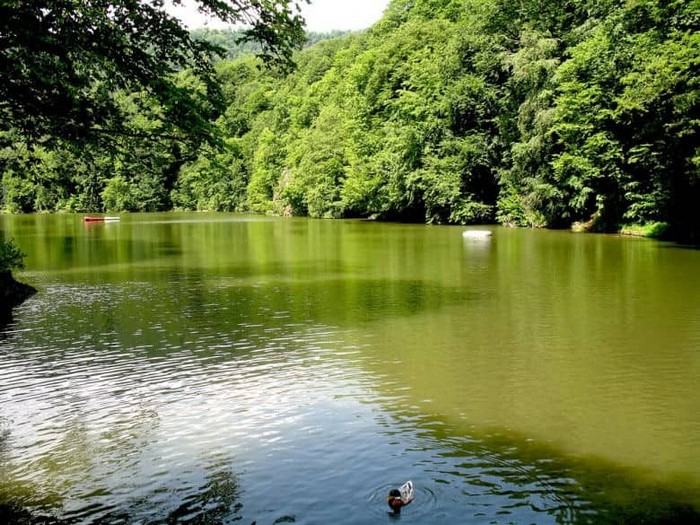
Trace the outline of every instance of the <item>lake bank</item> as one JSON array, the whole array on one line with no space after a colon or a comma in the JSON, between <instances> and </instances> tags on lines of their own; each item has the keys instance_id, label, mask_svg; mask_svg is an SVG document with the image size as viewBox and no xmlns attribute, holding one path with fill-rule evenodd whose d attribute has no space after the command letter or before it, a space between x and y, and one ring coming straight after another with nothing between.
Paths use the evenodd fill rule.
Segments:
<instances>
[{"instance_id":1,"label":"lake bank","mask_svg":"<svg viewBox=\"0 0 700 525\"><path fill-rule=\"evenodd\" d=\"M19 305L38 291L35 288L27 284L17 281L13 276L11 272L7 271L5 272L0 272L0 309L10 309Z\"/></svg>"}]
</instances>

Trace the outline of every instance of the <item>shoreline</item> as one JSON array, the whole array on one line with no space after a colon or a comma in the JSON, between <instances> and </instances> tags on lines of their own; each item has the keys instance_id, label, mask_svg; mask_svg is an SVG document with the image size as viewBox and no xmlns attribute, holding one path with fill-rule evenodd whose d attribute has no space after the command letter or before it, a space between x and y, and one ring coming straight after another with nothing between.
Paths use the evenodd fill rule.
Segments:
<instances>
[{"instance_id":1,"label":"shoreline","mask_svg":"<svg viewBox=\"0 0 700 525\"><path fill-rule=\"evenodd\" d=\"M0 272L0 309L5 310L9 310L21 304L37 292L35 288L27 284L20 282L15 279L10 271Z\"/></svg>"}]
</instances>

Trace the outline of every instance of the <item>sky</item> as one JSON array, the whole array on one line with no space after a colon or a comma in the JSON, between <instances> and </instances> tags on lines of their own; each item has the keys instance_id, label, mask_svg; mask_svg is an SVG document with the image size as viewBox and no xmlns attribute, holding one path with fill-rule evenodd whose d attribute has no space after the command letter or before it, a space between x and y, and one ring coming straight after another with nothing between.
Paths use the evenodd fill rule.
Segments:
<instances>
[{"instance_id":1,"label":"sky","mask_svg":"<svg viewBox=\"0 0 700 525\"><path fill-rule=\"evenodd\" d=\"M328 32L334 30L358 30L367 28L380 19L390 0L312 0L310 5L302 5L302 11L307 23L307 30L315 32ZM169 11L184 22L191 29L206 26L212 28L222 28L221 24L216 21L207 21L197 11L194 0L188 0L187 5L176 8L172 6Z\"/></svg>"}]
</instances>

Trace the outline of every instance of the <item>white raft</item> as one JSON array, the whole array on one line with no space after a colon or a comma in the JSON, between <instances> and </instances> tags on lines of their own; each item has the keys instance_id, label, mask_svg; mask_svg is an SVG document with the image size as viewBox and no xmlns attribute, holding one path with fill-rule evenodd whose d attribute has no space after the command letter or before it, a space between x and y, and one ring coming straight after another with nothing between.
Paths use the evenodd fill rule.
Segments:
<instances>
[{"instance_id":1,"label":"white raft","mask_svg":"<svg viewBox=\"0 0 700 525\"><path fill-rule=\"evenodd\" d=\"M466 230L463 232L463 236L465 239L478 240L487 240L491 238L493 232L486 230Z\"/></svg>"}]
</instances>

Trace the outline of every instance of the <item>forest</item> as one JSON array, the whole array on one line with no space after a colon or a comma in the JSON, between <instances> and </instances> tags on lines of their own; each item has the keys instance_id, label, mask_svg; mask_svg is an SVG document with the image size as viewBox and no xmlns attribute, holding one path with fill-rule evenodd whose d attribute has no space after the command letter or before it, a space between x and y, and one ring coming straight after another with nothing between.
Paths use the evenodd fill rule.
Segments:
<instances>
[{"instance_id":1,"label":"forest","mask_svg":"<svg viewBox=\"0 0 700 525\"><path fill-rule=\"evenodd\" d=\"M108 140L86 140L46 134L29 139L22 130L6 126L0 132L1 209L6 212L125 212L182 210L232 211L325 218L362 218L442 224L487 224L608 232L627 231L698 243L700 187L700 0L393 0L380 21L366 31L312 37L306 46L293 54L294 69L265 68L254 47L242 48L224 31L194 31L193 39L229 49L211 64L217 84L217 104L208 96L212 88L189 67L172 73L173 86L197 96L200 135L176 132L166 127L172 117L152 91L124 88L111 91L112 102L126 118Z\"/></svg>"}]
</instances>

